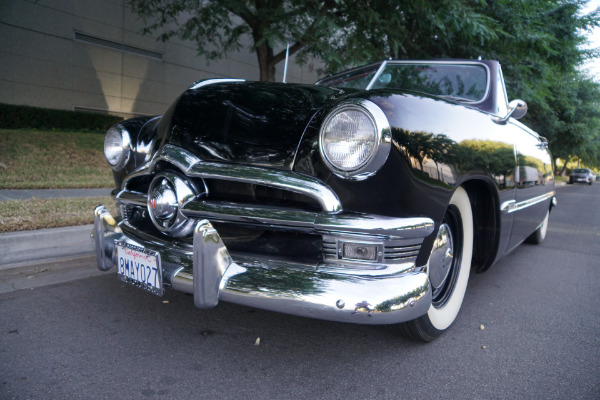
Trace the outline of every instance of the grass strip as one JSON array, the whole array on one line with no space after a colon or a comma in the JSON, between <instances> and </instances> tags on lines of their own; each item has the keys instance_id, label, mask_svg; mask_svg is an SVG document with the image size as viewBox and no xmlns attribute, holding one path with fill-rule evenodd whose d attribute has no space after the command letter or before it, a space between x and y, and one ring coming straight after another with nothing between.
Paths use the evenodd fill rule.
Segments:
<instances>
[{"instance_id":1,"label":"grass strip","mask_svg":"<svg viewBox=\"0 0 600 400\"><path fill-rule=\"evenodd\" d=\"M558 182L566 182L570 179L567 177L563 177L559 175L555 175L555 181Z\"/></svg>"},{"instance_id":2,"label":"grass strip","mask_svg":"<svg viewBox=\"0 0 600 400\"><path fill-rule=\"evenodd\" d=\"M36 199L0 201L0 232L10 232L79 225L93 224L93 209L100 204L104 204L113 216L118 216L114 199L109 196L104 197L76 198L46 199Z\"/></svg>"},{"instance_id":3,"label":"grass strip","mask_svg":"<svg viewBox=\"0 0 600 400\"><path fill-rule=\"evenodd\" d=\"M0 129L0 189L34 189L57 188L87 188L112 187L114 183L111 170L105 160L103 152L104 134L92 132L77 132L21 130Z\"/></svg>"}]
</instances>

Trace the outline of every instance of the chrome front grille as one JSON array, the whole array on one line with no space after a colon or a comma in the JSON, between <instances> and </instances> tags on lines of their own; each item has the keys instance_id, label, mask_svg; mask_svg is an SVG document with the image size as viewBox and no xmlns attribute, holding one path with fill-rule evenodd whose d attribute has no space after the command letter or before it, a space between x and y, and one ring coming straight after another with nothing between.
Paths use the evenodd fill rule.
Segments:
<instances>
[{"instance_id":1,"label":"chrome front grille","mask_svg":"<svg viewBox=\"0 0 600 400\"><path fill-rule=\"evenodd\" d=\"M417 257L421 246L420 245L412 245L390 246L385 248L384 253L384 259L387 261L402 261L400 262L413 261Z\"/></svg>"},{"instance_id":2,"label":"chrome front grille","mask_svg":"<svg viewBox=\"0 0 600 400\"><path fill-rule=\"evenodd\" d=\"M312 260L325 263L327 267L338 265L344 268L382 268L385 264L406 265L415 261L424 238L433 232L434 222L427 218L398 218L379 215L344 212L337 196L326 184L315 178L290 171L203 162L185 150L168 144L147 164L128 176L116 199L123 218L132 229L171 241L190 242L192 237L186 232L162 232L153 225L148 212L148 187L157 174L171 173L179 176L186 187L190 187L196 195L178 205L178 213L192 223L206 219L219 226L227 245L242 253L259 253L261 249L278 256L297 258L307 256ZM198 191L201 186L206 191ZM239 232L246 233L241 238Z\"/></svg>"},{"instance_id":3,"label":"chrome front grille","mask_svg":"<svg viewBox=\"0 0 600 400\"><path fill-rule=\"evenodd\" d=\"M323 238L323 259L327 260L328 259L337 259L338 250L337 249L337 243L335 239L327 237Z\"/></svg>"},{"instance_id":4,"label":"chrome front grille","mask_svg":"<svg viewBox=\"0 0 600 400\"><path fill-rule=\"evenodd\" d=\"M120 203L119 206L119 211L120 215L123 220L130 220L132 216L134 210L134 206L130 204L126 204Z\"/></svg>"}]
</instances>

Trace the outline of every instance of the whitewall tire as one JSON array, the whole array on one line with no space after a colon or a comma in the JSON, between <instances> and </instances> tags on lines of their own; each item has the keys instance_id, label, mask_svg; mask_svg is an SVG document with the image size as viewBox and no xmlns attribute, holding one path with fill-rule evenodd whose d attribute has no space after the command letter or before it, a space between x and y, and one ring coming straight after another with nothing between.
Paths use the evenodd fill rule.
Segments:
<instances>
[{"instance_id":1,"label":"whitewall tire","mask_svg":"<svg viewBox=\"0 0 600 400\"><path fill-rule=\"evenodd\" d=\"M427 341L434 340L451 326L458 314L464 298L470 273L473 248L473 216L469 196L464 188L458 187L451 199L438 233L428 264L428 268L433 295L432 303L427 313L418 319L397 326L404 335L416 340Z\"/></svg>"}]
</instances>

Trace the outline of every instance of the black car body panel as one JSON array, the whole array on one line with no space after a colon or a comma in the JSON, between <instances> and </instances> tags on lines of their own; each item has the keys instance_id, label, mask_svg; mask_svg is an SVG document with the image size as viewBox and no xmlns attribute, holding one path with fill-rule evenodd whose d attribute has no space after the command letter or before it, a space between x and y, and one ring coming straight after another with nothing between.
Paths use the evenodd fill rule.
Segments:
<instances>
[{"instance_id":1,"label":"black car body panel","mask_svg":"<svg viewBox=\"0 0 600 400\"><path fill-rule=\"evenodd\" d=\"M190 89L181 96L168 123L167 142L187 149L207 161L241 163L250 165L281 169L291 169L299 143L305 130L318 110L343 95L343 91L314 85L286 85L256 82L250 83L233 83L207 86L200 89Z\"/></svg>"}]
</instances>

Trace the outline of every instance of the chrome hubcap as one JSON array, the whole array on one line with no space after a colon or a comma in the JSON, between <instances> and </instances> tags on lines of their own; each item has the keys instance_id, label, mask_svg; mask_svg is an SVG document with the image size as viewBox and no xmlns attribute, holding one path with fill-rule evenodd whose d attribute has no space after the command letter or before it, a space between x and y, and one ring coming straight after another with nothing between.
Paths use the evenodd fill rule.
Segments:
<instances>
[{"instance_id":1,"label":"chrome hubcap","mask_svg":"<svg viewBox=\"0 0 600 400\"><path fill-rule=\"evenodd\" d=\"M442 288L446 282L450 273L454 257L454 245L451 233L450 228L445 222L440 227L436 238L434 242L429 262L429 278L434 290Z\"/></svg>"}]
</instances>

